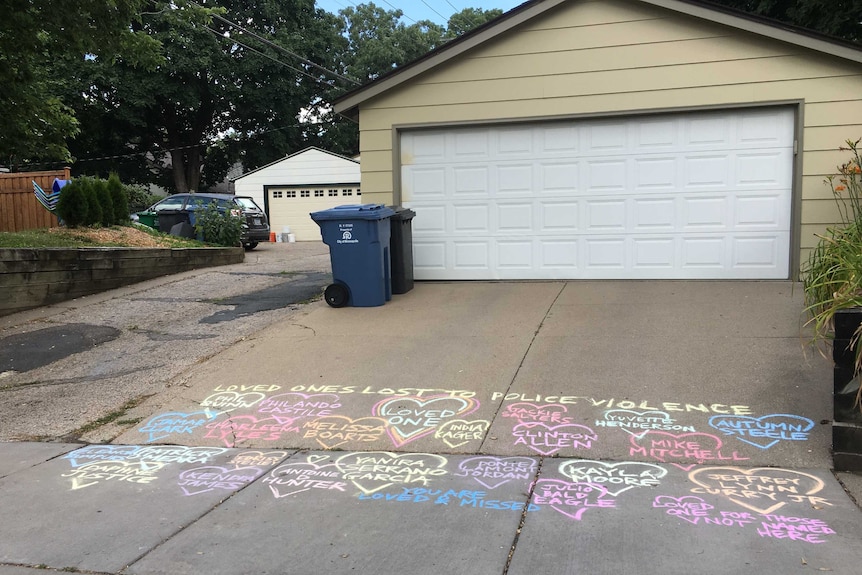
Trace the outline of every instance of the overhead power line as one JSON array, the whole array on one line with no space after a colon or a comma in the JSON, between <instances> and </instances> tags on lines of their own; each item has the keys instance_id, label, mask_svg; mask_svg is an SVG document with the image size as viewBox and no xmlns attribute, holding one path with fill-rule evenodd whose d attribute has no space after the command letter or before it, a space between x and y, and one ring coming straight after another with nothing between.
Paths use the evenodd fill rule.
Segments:
<instances>
[{"instance_id":1,"label":"overhead power line","mask_svg":"<svg viewBox=\"0 0 862 575\"><path fill-rule=\"evenodd\" d=\"M362 85L359 81L348 77L313 62L279 45L249 29L218 14L212 14L214 18L251 36L271 47L299 60L303 63L344 81L349 82L355 85ZM196 5L203 8L199 3L191 1Z\"/></svg>"}]
</instances>

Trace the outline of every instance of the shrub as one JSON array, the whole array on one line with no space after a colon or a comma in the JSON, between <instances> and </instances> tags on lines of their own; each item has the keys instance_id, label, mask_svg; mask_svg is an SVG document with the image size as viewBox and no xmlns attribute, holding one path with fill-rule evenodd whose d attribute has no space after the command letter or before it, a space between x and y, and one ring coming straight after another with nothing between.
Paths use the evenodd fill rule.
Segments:
<instances>
[{"instance_id":1,"label":"shrub","mask_svg":"<svg viewBox=\"0 0 862 575\"><path fill-rule=\"evenodd\" d=\"M86 200L88 205L87 216L83 225L94 226L101 223L102 219L103 211L98 198L96 182L94 178L88 177L82 177L82 186Z\"/></svg>"},{"instance_id":2,"label":"shrub","mask_svg":"<svg viewBox=\"0 0 862 575\"><path fill-rule=\"evenodd\" d=\"M242 230L242 219L240 215L218 209L216 203L211 202L195 212L195 231L208 243L224 246L237 246L240 242Z\"/></svg>"},{"instance_id":3,"label":"shrub","mask_svg":"<svg viewBox=\"0 0 862 575\"><path fill-rule=\"evenodd\" d=\"M125 188L121 182L117 173L111 173L107 181L107 187L111 198L113 209L113 223L121 225L128 223L130 214L129 207L129 199Z\"/></svg>"},{"instance_id":4,"label":"shrub","mask_svg":"<svg viewBox=\"0 0 862 575\"><path fill-rule=\"evenodd\" d=\"M83 179L77 177L63 187L61 191L56 210L58 216L67 227L74 228L84 225L88 217L89 203L85 194L84 189Z\"/></svg>"},{"instance_id":5,"label":"shrub","mask_svg":"<svg viewBox=\"0 0 862 575\"><path fill-rule=\"evenodd\" d=\"M100 222L103 227L111 227L114 223L114 209L113 202L107 181L102 179L95 179L92 183L96 197L102 212Z\"/></svg>"}]
</instances>

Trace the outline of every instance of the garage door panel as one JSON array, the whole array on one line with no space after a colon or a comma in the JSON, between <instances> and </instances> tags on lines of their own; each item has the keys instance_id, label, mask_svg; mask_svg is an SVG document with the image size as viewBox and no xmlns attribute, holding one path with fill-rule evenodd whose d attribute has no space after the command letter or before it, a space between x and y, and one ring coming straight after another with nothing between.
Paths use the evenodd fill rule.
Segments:
<instances>
[{"instance_id":1,"label":"garage door panel","mask_svg":"<svg viewBox=\"0 0 862 575\"><path fill-rule=\"evenodd\" d=\"M579 223L579 202L570 200L564 201L543 201L541 203L541 213L542 215L537 233L559 233L564 231L575 232L580 228Z\"/></svg>"},{"instance_id":2,"label":"garage door panel","mask_svg":"<svg viewBox=\"0 0 862 575\"><path fill-rule=\"evenodd\" d=\"M634 186L639 192L646 193L654 191L660 192L675 189L677 184L678 174L678 163L676 158L665 156L661 157L634 158Z\"/></svg>"},{"instance_id":3,"label":"garage door panel","mask_svg":"<svg viewBox=\"0 0 862 575\"><path fill-rule=\"evenodd\" d=\"M605 120L573 121L487 127L445 128L402 134L402 174L407 205L417 212L413 225L415 275L417 279L557 279L787 278L789 270L794 115L790 109L764 109Z\"/></svg>"}]
</instances>

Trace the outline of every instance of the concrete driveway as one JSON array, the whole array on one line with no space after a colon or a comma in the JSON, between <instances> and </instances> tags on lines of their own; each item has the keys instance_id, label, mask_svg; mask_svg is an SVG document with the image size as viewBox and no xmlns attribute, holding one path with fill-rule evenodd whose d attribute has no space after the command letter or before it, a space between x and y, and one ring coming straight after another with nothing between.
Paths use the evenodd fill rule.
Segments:
<instances>
[{"instance_id":1,"label":"concrete driveway","mask_svg":"<svg viewBox=\"0 0 862 575\"><path fill-rule=\"evenodd\" d=\"M169 374L151 397L125 411L124 420L96 428L86 436L109 445L0 443L0 507L17 521L0 525L0 573L27 574L32 567L126 574L239 572L426 574L634 573L785 573L798 570L856 574L862 554L862 514L842 487L862 493L859 477L830 473L831 363L804 348L801 290L789 282L425 282L381 307L333 309L318 301L266 313L264 325Z\"/></svg>"}]
</instances>

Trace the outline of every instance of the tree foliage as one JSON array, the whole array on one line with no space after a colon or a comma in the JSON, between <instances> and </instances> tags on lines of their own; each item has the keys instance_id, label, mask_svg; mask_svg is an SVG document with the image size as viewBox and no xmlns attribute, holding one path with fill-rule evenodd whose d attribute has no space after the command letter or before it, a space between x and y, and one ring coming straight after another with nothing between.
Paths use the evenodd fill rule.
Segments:
<instances>
[{"instance_id":1,"label":"tree foliage","mask_svg":"<svg viewBox=\"0 0 862 575\"><path fill-rule=\"evenodd\" d=\"M802 27L852 42L862 43L862 0L711 0L715 3Z\"/></svg>"},{"instance_id":2,"label":"tree foliage","mask_svg":"<svg viewBox=\"0 0 862 575\"><path fill-rule=\"evenodd\" d=\"M87 55L109 58L120 49L135 55L136 64L153 63L155 42L145 36L132 33L130 26L144 0L76 0L74 6L60 0L0 0L0 96L0 163L16 169L22 162L46 160L68 161L70 156L65 141L79 130L79 124L67 102L61 98L67 83L55 66L58 61L81 60Z\"/></svg>"}]
</instances>

